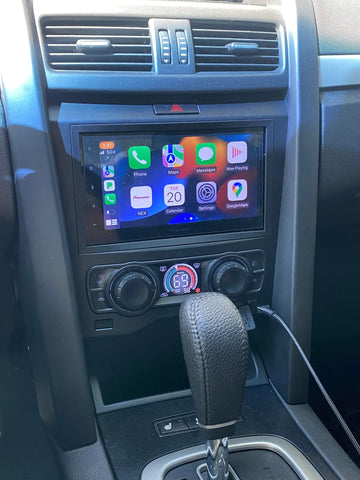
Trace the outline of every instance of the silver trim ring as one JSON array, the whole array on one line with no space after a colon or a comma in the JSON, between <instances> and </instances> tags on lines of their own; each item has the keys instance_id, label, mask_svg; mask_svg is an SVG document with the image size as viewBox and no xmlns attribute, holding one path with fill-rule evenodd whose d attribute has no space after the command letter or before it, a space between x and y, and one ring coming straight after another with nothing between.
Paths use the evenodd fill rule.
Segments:
<instances>
[{"instance_id":1,"label":"silver trim ring","mask_svg":"<svg viewBox=\"0 0 360 480\"><path fill-rule=\"evenodd\" d=\"M237 423L236 419L235 421L232 421L220 424L212 425L206 425L206 426L200 423L199 422L199 427L200 427L207 430L211 430L221 428L225 428L229 426L235 425Z\"/></svg>"},{"instance_id":2,"label":"silver trim ring","mask_svg":"<svg viewBox=\"0 0 360 480\"><path fill-rule=\"evenodd\" d=\"M291 443L287 440L283 438L275 436L254 436L250 437L235 438L229 440L229 453L244 450L261 449L271 451L281 456L295 472L299 476L300 480L324 480L324 479L306 457ZM205 445L200 445L175 452L156 459L147 465L143 470L141 476L141 480L164 480L166 474L172 469L188 462L199 460L206 457Z\"/></svg>"}]
</instances>

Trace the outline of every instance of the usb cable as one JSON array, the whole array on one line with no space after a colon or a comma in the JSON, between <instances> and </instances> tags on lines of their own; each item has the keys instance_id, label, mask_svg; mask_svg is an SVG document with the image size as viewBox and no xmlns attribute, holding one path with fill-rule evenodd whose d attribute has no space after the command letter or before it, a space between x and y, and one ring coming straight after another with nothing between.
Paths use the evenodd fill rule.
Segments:
<instances>
[{"instance_id":1,"label":"usb cable","mask_svg":"<svg viewBox=\"0 0 360 480\"><path fill-rule=\"evenodd\" d=\"M297 340L292 332L282 318L273 310L268 306L258 306L255 311L259 314L262 314L274 319L282 326L289 336L295 345L304 361L309 371L327 402L346 434L359 456L360 456L360 446L358 442L351 431L345 420L337 408L335 404L327 392L325 388L314 370L311 364Z\"/></svg>"}]
</instances>

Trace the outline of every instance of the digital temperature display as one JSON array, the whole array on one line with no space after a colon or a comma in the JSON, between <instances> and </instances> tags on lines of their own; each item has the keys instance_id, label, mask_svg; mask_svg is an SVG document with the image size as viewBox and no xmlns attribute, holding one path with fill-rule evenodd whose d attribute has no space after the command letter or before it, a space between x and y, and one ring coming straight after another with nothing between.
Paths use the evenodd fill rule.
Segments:
<instances>
[{"instance_id":1,"label":"digital temperature display","mask_svg":"<svg viewBox=\"0 0 360 480\"><path fill-rule=\"evenodd\" d=\"M163 284L164 291L161 296L164 297L171 295L180 295L192 293L200 293L199 283L200 263L195 263L194 265L184 264L176 264L169 267L161 267L160 270L164 273Z\"/></svg>"}]
</instances>

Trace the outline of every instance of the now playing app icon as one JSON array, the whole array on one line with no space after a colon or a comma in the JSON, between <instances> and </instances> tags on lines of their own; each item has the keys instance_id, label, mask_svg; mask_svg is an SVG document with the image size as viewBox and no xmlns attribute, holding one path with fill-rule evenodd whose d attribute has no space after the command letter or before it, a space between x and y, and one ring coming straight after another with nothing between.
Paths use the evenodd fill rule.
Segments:
<instances>
[{"instance_id":1,"label":"now playing app icon","mask_svg":"<svg viewBox=\"0 0 360 480\"><path fill-rule=\"evenodd\" d=\"M227 159L229 163L234 164L243 163L247 161L247 143L244 141L234 141L236 142L232 142L228 143L227 152Z\"/></svg>"}]
</instances>

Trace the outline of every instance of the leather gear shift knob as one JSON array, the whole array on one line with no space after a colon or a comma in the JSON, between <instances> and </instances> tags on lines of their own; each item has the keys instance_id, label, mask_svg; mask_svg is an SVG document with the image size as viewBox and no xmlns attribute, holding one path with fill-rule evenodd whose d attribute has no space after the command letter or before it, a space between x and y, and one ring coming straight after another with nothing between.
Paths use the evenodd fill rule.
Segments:
<instances>
[{"instance_id":1,"label":"leather gear shift knob","mask_svg":"<svg viewBox=\"0 0 360 480\"><path fill-rule=\"evenodd\" d=\"M184 355L189 379L201 431L207 439L218 439L232 435L241 412L243 392L246 380L249 350L247 332L239 311L233 303L224 294L214 293L204 293L190 296L183 302L180 311L180 329Z\"/></svg>"}]
</instances>

